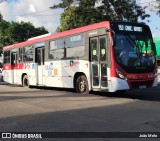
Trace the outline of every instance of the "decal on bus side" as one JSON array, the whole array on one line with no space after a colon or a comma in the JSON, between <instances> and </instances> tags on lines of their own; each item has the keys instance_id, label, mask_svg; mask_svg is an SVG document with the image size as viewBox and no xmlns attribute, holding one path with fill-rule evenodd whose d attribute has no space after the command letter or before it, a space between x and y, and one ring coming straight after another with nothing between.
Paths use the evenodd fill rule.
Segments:
<instances>
[{"instance_id":1,"label":"decal on bus side","mask_svg":"<svg viewBox=\"0 0 160 141\"><path fill-rule=\"evenodd\" d=\"M45 66L45 70L49 71L48 72L48 76L53 76L53 71L54 67L52 61L50 64Z\"/></svg>"},{"instance_id":2,"label":"decal on bus side","mask_svg":"<svg viewBox=\"0 0 160 141\"><path fill-rule=\"evenodd\" d=\"M23 64L22 70L23 69L30 69L30 64L28 62L27 64Z\"/></svg>"},{"instance_id":3,"label":"decal on bus side","mask_svg":"<svg viewBox=\"0 0 160 141\"><path fill-rule=\"evenodd\" d=\"M81 63L78 61L70 60L70 67L76 66L75 67Z\"/></svg>"}]
</instances>

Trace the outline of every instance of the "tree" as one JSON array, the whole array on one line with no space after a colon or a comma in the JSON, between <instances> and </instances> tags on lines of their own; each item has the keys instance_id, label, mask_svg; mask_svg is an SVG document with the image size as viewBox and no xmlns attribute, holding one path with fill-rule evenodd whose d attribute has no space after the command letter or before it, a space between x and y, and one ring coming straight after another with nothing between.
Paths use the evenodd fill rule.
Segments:
<instances>
[{"instance_id":1,"label":"tree","mask_svg":"<svg viewBox=\"0 0 160 141\"><path fill-rule=\"evenodd\" d=\"M160 16L160 0L156 0L158 4L159 5L155 7L157 14L159 14Z\"/></svg>"},{"instance_id":2,"label":"tree","mask_svg":"<svg viewBox=\"0 0 160 141\"><path fill-rule=\"evenodd\" d=\"M0 12L0 21L4 20L3 19L3 17Z\"/></svg>"},{"instance_id":3,"label":"tree","mask_svg":"<svg viewBox=\"0 0 160 141\"><path fill-rule=\"evenodd\" d=\"M63 8L64 10L65 11L61 14L61 18L60 21L61 25L57 28L57 32L63 31L67 30L86 25L106 20L112 20L110 21L116 20L127 21L138 22L138 18L140 18L143 20L147 17L149 17L149 15L145 14L145 9L146 7L143 8L135 3L137 2L132 0L125 1L127 0L61 0L61 3L54 5L51 7L50 8L54 9L59 8Z\"/></svg>"},{"instance_id":4,"label":"tree","mask_svg":"<svg viewBox=\"0 0 160 141\"><path fill-rule=\"evenodd\" d=\"M46 31L44 27L35 28L30 22L23 22L23 21L19 23L20 22L7 22L3 20L0 23L0 48L4 47L5 46L20 42L22 42L28 39L29 38L44 34L48 33L48 31Z\"/></svg>"},{"instance_id":5,"label":"tree","mask_svg":"<svg viewBox=\"0 0 160 141\"><path fill-rule=\"evenodd\" d=\"M8 41L7 36L6 29L8 29L10 23L4 20L1 20L0 23L0 49L1 51L2 47L7 45L7 39Z\"/></svg>"}]
</instances>

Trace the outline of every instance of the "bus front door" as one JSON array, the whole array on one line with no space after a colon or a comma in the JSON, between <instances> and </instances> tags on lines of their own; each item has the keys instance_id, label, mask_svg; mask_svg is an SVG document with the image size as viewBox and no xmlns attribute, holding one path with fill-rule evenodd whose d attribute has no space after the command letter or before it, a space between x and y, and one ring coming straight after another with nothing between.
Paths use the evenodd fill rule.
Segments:
<instances>
[{"instance_id":1,"label":"bus front door","mask_svg":"<svg viewBox=\"0 0 160 141\"><path fill-rule=\"evenodd\" d=\"M92 89L106 89L108 88L107 71L107 49L106 36L100 36L98 37L90 38L90 49L91 53L90 51L91 65L91 70L92 72L91 71L92 76L91 74L92 85Z\"/></svg>"},{"instance_id":2,"label":"bus front door","mask_svg":"<svg viewBox=\"0 0 160 141\"><path fill-rule=\"evenodd\" d=\"M37 84L40 85L44 85L44 55L45 57L44 47L40 48L36 48L36 60L38 61L36 61L38 65L37 70Z\"/></svg>"}]
</instances>

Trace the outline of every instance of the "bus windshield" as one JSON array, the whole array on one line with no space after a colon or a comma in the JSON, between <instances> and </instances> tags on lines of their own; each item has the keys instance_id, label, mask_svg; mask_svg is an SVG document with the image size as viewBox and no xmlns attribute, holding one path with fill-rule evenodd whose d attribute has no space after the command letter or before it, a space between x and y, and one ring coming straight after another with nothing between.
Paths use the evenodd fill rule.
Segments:
<instances>
[{"instance_id":1,"label":"bus windshield","mask_svg":"<svg viewBox=\"0 0 160 141\"><path fill-rule=\"evenodd\" d=\"M116 37L115 55L116 61L120 64L121 64L125 66L149 66L154 64L155 62L155 54L154 49L152 46L152 41L149 37L145 36L132 35L126 34L128 35L122 34L117 34Z\"/></svg>"},{"instance_id":2,"label":"bus windshield","mask_svg":"<svg viewBox=\"0 0 160 141\"><path fill-rule=\"evenodd\" d=\"M155 69L156 57L156 51L155 46L153 42L152 35L149 26L142 24L138 23L112 22L111 25L114 41L114 47L113 45L115 60L119 66L127 72L130 73L146 73L151 72Z\"/></svg>"},{"instance_id":3,"label":"bus windshield","mask_svg":"<svg viewBox=\"0 0 160 141\"><path fill-rule=\"evenodd\" d=\"M116 34L116 46L114 47L115 51L115 57L117 62L122 65L127 67L128 66L132 66L136 67L137 66L141 66L146 67L154 65L155 61L155 51L152 43L152 39L148 36L132 34Z\"/></svg>"}]
</instances>

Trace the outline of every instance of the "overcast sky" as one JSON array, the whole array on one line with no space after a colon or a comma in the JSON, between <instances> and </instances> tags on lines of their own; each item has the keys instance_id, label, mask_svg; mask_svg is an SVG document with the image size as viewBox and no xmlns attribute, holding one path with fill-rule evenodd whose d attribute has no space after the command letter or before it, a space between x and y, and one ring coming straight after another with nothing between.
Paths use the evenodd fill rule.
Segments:
<instances>
[{"instance_id":1,"label":"overcast sky","mask_svg":"<svg viewBox=\"0 0 160 141\"><path fill-rule=\"evenodd\" d=\"M60 14L62 13L62 9L56 10L49 9L50 6L59 2L59 0L7 0L7 2L0 3L0 11L3 16L3 19L9 21L26 21L24 22L30 21L35 27L44 26L49 32L54 33L56 29L60 24ZM142 6L149 5L149 7L150 8L146 9L146 13L151 14L151 18L149 18L150 22L148 23L146 19L145 22L150 26L154 37L160 37L160 16L158 16L154 13L156 12L151 12L151 10L155 4L156 5L158 4L153 1L155 0L137 0L137 3L141 3Z\"/></svg>"},{"instance_id":2,"label":"overcast sky","mask_svg":"<svg viewBox=\"0 0 160 141\"><path fill-rule=\"evenodd\" d=\"M60 0L7 0L7 2L4 2L0 4L0 11L3 16L3 19L9 21L22 21L34 23L32 24L37 27L42 26L44 26L47 30L51 32L55 32L56 28L59 26L60 12L61 14L62 10L53 10L48 7L53 6L51 5L55 4Z\"/></svg>"}]
</instances>

